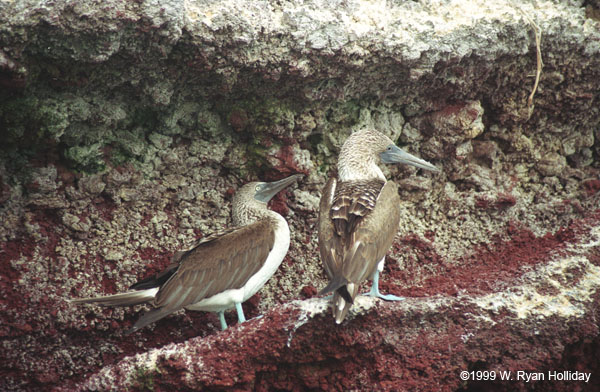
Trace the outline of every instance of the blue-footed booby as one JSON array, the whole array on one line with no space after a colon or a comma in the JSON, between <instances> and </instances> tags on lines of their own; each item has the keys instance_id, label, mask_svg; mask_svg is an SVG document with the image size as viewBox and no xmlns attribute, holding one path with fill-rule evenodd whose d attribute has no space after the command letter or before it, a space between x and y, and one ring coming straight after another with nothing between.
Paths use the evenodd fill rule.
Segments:
<instances>
[{"instance_id":1,"label":"blue-footed booby","mask_svg":"<svg viewBox=\"0 0 600 392\"><path fill-rule=\"evenodd\" d=\"M241 304L255 294L270 278L280 265L288 250L290 242L290 232L286 220L276 212L267 209L268 200L303 175L293 175L272 183L254 182L245 185L234 195L232 212L234 227L201 239L189 250L176 253L173 257L172 264L159 274L143 280L131 286L130 291L119 294L93 298L73 299L73 303L91 303L103 306L127 306L145 303L151 304L154 308L143 315L127 333L132 333L180 309L218 312L222 330L227 327L223 311L236 307L239 323L246 321Z\"/></svg>"},{"instance_id":2,"label":"blue-footed booby","mask_svg":"<svg viewBox=\"0 0 600 392\"><path fill-rule=\"evenodd\" d=\"M319 294L334 292L332 307L336 323L341 323L357 296L360 284L368 278L372 278L372 287L369 295L388 300L401 300L401 297L380 294L378 285L379 274L383 271L385 256L391 246L400 222L400 199L397 185L392 181L387 181L378 163L402 163L433 171L440 171L436 167L426 161L412 155L397 147L391 139L376 130L366 129L351 134L342 146L338 160L338 177L331 177L326 184L320 202L318 233L320 256L331 282Z\"/></svg>"}]
</instances>

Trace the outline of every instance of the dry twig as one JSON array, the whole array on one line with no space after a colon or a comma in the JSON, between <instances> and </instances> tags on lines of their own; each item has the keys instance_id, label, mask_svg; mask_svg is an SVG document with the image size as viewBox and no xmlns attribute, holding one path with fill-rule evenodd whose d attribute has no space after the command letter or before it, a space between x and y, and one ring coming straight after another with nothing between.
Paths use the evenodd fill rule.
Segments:
<instances>
[{"instance_id":1,"label":"dry twig","mask_svg":"<svg viewBox=\"0 0 600 392\"><path fill-rule=\"evenodd\" d=\"M541 37L542 33L541 29L532 19L528 14L510 0L511 5L515 8L519 10L527 20L534 30L536 46L537 62L537 68L535 80L533 88L529 96L527 101L528 109L528 117L530 117L533 111L534 106L533 99L537 90L539 83L543 66L541 51Z\"/></svg>"}]
</instances>

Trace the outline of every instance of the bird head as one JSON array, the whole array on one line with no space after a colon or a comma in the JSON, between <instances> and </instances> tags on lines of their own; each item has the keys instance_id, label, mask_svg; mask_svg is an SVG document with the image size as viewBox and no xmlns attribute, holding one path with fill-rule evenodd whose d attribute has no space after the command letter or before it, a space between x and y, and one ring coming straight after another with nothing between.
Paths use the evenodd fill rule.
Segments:
<instances>
[{"instance_id":1,"label":"bird head","mask_svg":"<svg viewBox=\"0 0 600 392\"><path fill-rule=\"evenodd\" d=\"M250 223L249 221L257 218L256 212L266 210L267 203L278 193L301 177L301 174L296 174L280 180L272 182L251 182L241 187L234 196L233 201L233 214L234 220L238 225Z\"/></svg>"},{"instance_id":2,"label":"bird head","mask_svg":"<svg viewBox=\"0 0 600 392\"><path fill-rule=\"evenodd\" d=\"M401 163L432 171L439 171L439 169L430 163L407 152L396 146L390 138L380 132L373 129L365 129L351 134L342 147L338 163L338 172L342 180L351 180L375 178L385 179L381 171L378 166L380 163L393 164Z\"/></svg>"}]
</instances>

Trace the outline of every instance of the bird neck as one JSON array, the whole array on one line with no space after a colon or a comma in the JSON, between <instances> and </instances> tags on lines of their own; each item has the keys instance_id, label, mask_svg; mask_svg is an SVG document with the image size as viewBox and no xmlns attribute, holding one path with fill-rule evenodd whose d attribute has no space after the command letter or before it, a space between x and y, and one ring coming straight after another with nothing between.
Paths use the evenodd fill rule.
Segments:
<instances>
[{"instance_id":1,"label":"bird neck","mask_svg":"<svg viewBox=\"0 0 600 392\"><path fill-rule=\"evenodd\" d=\"M352 181L358 181L378 179L386 182L386 178L374 159L369 157L361 157L355 154L341 154L338 163L338 176L341 182Z\"/></svg>"},{"instance_id":2,"label":"bird neck","mask_svg":"<svg viewBox=\"0 0 600 392\"><path fill-rule=\"evenodd\" d=\"M233 222L235 226L245 226L253 223L259 220L267 218L275 218L279 216L276 212L269 210L266 203L255 201L257 202L250 205L246 204L245 205L237 206L233 210L232 217L233 215Z\"/></svg>"}]
</instances>

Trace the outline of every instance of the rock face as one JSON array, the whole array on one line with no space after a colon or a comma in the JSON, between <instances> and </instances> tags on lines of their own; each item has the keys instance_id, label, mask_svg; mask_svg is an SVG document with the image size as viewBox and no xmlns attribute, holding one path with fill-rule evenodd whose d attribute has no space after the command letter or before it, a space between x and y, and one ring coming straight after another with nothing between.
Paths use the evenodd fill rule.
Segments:
<instances>
[{"instance_id":1,"label":"rock face","mask_svg":"<svg viewBox=\"0 0 600 392\"><path fill-rule=\"evenodd\" d=\"M598 324L589 313L590 303L597 305L600 268L589 260L599 255L600 229L583 224L569 227L569 233L578 232L581 241L574 245L570 240L546 239L552 259L518 259L518 263L497 269L496 265L478 266L468 274L466 265L448 271L449 276L436 279L437 287L423 296L407 289L399 292L414 297L400 303L383 303L370 297L359 297L355 319L341 326L334 325L326 299L313 299L288 303L273 310L264 317L220 334L164 346L127 358L95 374L79 387L83 390L107 390L117 387L142 387L159 388L175 385L179 388L194 390L226 389L253 390L347 390L351 389L368 390L375 385L381 390L456 390L466 386L475 389L477 385L486 390L518 390L527 388L518 380L534 373L544 374L544 379L530 383L541 390L574 390L573 385L586 390L586 382L552 380L552 373L592 371L592 377L587 383L596 382L597 360L585 356L586 350L597 350L599 345L582 342L597 339ZM460 380L460 371L487 372L486 382L467 383ZM489 281L496 287L491 292L471 281ZM459 292L448 295L448 286L460 287ZM596 248L594 255L574 249ZM511 286L507 290L498 289L500 285Z\"/></svg>"},{"instance_id":2,"label":"rock face","mask_svg":"<svg viewBox=\"0 0 600 392\"><path fill-rule=\"evenodd\" d=\"M380 390L592 390L598 383L598 362L593 359L600 346L597 315L600 307L600 29L598 2L412 1L135 1L20 1L0 1L0 332L4 352L0 359L0 390L116 390L120 389L233 390L375 389ZM298 171L307 175L303 183L274 199L271 206L290 221L292 246L280 269L263 290L244 305L247 315L265 317L237 327L234 314L226 315L231 328L221 333L215 314L179 312L129 337L122 336L143 310L76 307L66 302L70 298L115 293L168 265L172 253L229 224L230 197L241 183L255 179L274 180ZM324 299L310 298L327 282L318 257L315 228L320 190L335 167L338 150L350 131L371 125L442 169L442 174L422 173L407 167L386 167L385 174L401 185L404 215L381 281L382 291L408 297L403 303L389 303L362 298L349 320L335 327ZM537 69L533 22L540 28L543 71L531 106L528 102ZM550 371L592 372L589 382L549 380ZM545 374L545 380L526 382L516 372ZM496 380L473 379L484 371L495 371ZM501 371L512 371L513 381L499 380ZM460 371L474 371L468 380L461 380Z\"/></svg>"}]
</instances>

